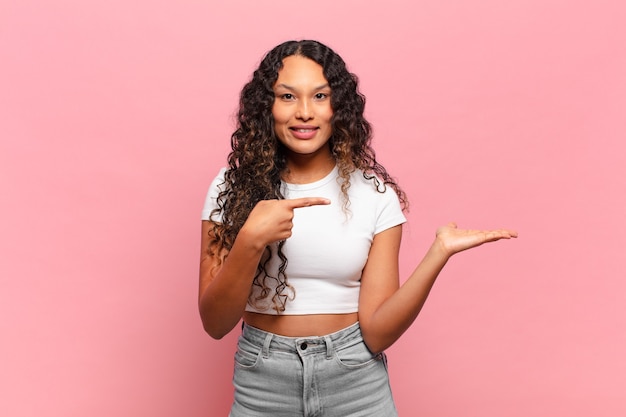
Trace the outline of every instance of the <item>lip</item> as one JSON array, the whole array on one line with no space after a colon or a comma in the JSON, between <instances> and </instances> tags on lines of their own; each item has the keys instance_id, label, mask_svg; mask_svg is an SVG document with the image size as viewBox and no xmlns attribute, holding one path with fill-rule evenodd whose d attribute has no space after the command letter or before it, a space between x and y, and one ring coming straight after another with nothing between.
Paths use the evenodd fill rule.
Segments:
<instances>
[{"instance_id":1,"label":"lip","mask_svg":"<svg viewBox=\"0 0 626 417\"><path fill-rule=\"evenodd\" d=\"M312 139L316 134L320 127L309 125L297 125L289 127L291 133L295 138L303 140Z\"/></svg>"}]
</instances>

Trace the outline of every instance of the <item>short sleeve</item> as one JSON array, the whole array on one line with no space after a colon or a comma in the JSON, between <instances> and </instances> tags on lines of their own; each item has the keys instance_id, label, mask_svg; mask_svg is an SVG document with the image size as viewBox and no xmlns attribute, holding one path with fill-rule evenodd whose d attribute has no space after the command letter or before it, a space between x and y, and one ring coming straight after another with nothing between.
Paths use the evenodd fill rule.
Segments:
<instances>
[{"instance_id":1,"label":"short sleeve","mask_svg":"<svg viewBox=\"0 0 626 417\"><path fill-rule=\"evenodd\" d=\"M221 214L214 215L211 218L211 214L214 209L218 208L217 201L218 196L220 192L224 189L224 176L227 168L222 168L217 175L210 185L207 194L204 206L202 212L202 220L209 220L217 222L221 222Z\"/></svg>"},{"instance_id":2,"label":"short sleeve","mask_svg":"<svg viewBox=\"0 0 626 417\"><path fill-rule=\"evenodd\" d=\"M377 215L375 231L374 233L377 234L385 230L406 222L406 218L403 212L397 195L392 187L387 187L384 193L380 194L381 198L377 208Z\"/></svg>"}]
</instances>

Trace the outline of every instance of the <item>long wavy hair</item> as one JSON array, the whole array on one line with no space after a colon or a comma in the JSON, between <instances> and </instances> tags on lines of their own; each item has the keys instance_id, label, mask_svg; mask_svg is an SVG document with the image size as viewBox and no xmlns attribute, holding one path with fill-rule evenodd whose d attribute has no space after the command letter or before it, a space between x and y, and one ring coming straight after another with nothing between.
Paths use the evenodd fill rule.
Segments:
<instances>
[{"instance_id":1,"label":"long wavy hair","mask_svg":"<svg viewBox=\"0 0 626 417\"><path fill-rule=\"evenodd\" d=\"M396 192L403 208L407 209L408 203L405 194L383 166L377 162L371 143L372 127L364 117L365 97L358 91L358 78L348 71L342 58L327 46L312 40L283 42L266 54L250 80L241 90L236 130L231 137L232 150L229 154L225 180L217 200L218 207L211 213L222 220L213 224L212 231L213 238L209 245L208 252L219 257L218 268L232 246L238 233L258 201L270 199L284 199L281 189L281 178L287 166L285 149L275 134L272 110L275 97L273 88L285 57L297 55L313 60L320 65L331 90L331 105L333 112L331 121L332 133L328 143L337 165L345 209L349 206L348 190L350 186L350 175L358 168L378 192L383 192L388 185ZM271 299L271 308L278 313L284 312L287 301L296 295L286 276L287 259L282 250L285 242L281 241L276 245L266 247L252 284L260 289L255 297L250 294L249 303L259 309L266 309ZM280 259L279 271L270 271L267 264L274 255Z\"/></svg>"}]
</instances>

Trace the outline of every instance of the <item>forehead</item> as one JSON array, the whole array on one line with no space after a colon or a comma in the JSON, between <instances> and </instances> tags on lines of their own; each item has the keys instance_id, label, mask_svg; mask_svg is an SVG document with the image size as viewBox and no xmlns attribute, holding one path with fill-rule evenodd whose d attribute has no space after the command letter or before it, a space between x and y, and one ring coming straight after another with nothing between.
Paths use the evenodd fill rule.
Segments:
<instances>
[{"instance_id":1,"label":"forehead","mask_svg":"<svg viewBox=\"0 0 626 417\"><path fill-rule=\"evenodd\" d=\"M308 58L297 55L293 55L283 59L283 66L278 73L277 84L298 85L314 84L317 86L328 83L324 75L322 66Z\"/></svg>"}]
</instances>

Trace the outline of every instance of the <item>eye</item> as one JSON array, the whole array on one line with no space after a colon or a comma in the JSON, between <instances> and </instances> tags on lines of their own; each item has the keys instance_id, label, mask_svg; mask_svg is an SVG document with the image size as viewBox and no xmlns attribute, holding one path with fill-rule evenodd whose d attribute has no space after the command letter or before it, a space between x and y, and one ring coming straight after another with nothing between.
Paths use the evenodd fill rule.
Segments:
<instances>
[{"instance_id":1,"label":"eye","mask_svg":"<svg viewBox=\"0 0 626 417\"><path fill-rule=\"evenodd\" d=\"M290 101L295 99L294 95L290 93L287 93L279 95L280 99L287 101Z\"/></svg>"},{"instance_id":2,"label":"eye","mask_svg":"<svg viewBox=\"0 0 626 417\"><path fill-rule=\"evenodd\" d=\"M320 93L322 92L315 94L315 99L318 100L323 100L327 98L328 98L329 95L326 93Z\"/></svg>"}]
</instances>

